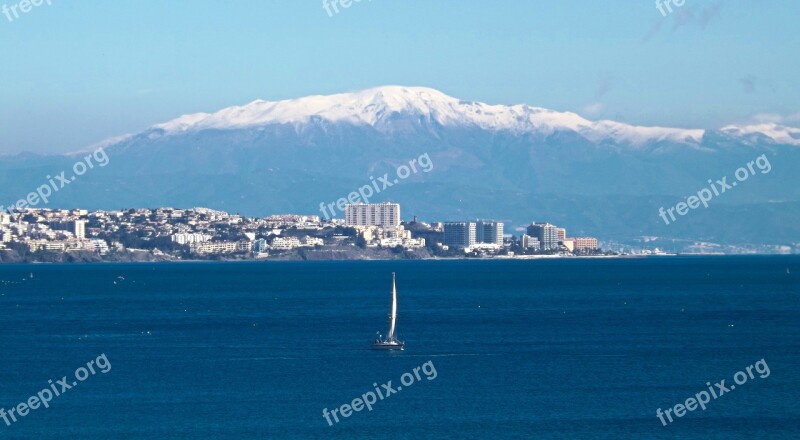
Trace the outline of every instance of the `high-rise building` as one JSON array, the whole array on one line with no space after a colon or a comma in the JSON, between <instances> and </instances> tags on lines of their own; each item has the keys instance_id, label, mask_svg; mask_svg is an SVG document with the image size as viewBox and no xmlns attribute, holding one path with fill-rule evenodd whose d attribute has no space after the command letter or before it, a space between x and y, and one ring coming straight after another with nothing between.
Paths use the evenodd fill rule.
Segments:
<instances>
[{"instance_id":1,"label":"high-rise building","mask_svg":"<svg viewBox=\"0 0 800 440\"><path fill-rule=\"evenodd\" d=\"M400 205L396 203L388 203L366 204L361 203L359 204L350 204L345 206L345 218L347 226L380 226L386 228L393 228L400 225Z\"/></svg>"},{"instance_id":2,"label":"high-rise building","mask_svg":"<svg viewBox=\"0 0 800 440\"><path fill-rule=\"evenodd\" d=\"M72 231L76 238L80 239L84 239L86 237L85 233L87 220L74 220L76 221L70 222L70 226L72 226Z\"/></svg>"},{"instance_id":3,"label":"high-rise building","mask_svg":"<svg viewBox=\"0 0 800 440\"><path fill-rule=\"evenodd\" d=\"M446 222L444 225L444 233L443 244L451 247L460 248L468 248L473 246L476 242L476 232L477 224L474 222Z\"/></svg>"},{"instance_id":4,"label":"high-rise building","mask_svg":"<svg viewBox=\"0 0 800 440\"><path fill-rule=\"evenodd\" d=\"M503 246L503 242L504 224L500 222L488 221L464 221L462 222L448 222L444 223L444 244L451 247L462 248L470 248L477 244L490 244L499 246Z\"/></svg>"},{"instance_id":5,"label":"high-rise building","mask_svg":"<svg viewBox=\"0 0 800 440\"><path fill-rule=\"evenodd\" d=\"M49 226L52 230L59 231L67 231L72 233L76 238L80 239L84 239L86 235L86 220L76 220L64 222L60 221L54 222L50 222Z\"/></svg>"},{"instance_id":6,"label":"high-rise building","mask_svg":"<svg viewBox=\"0 0 800 440\"><path fill-rule=\"evenodd\" d=\"M494 222L478 221L476 224L476 242L478 243L495 244L501 246L503 245L504 224L501 222Z\"/></svg>"},{"instance_id":7,"label":"high-rise building","mask_svg":"<svg viewBox=\"0 0 800 440\"><path fill-rule=\"evenodd\" d=\"M566 240L566 229L564 228L559 228L557 229L558 237L559 241L563 241Z\"/></svg>"},{"instance_id":8,"label":"high-rise building","mask_svg":"<svg viewBox=\"0 0 800 440\"><path fill-rule=\"evenodd\" d=\"M537 238L539 241L541 246L541 250L545 251L549 250L558 249L559 245L559 236L557 227L548 223L532 223L527 229L527 235Z\"/></svg>"}]
</instances>

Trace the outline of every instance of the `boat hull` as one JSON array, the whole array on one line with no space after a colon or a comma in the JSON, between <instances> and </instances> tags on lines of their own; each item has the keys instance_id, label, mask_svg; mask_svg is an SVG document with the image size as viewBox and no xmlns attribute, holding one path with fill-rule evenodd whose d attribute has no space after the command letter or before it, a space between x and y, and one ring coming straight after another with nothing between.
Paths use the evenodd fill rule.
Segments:
<instances>
[{"instance_id":1,"label":"boat hull","mask_svg":"<svg viewBox=\"0 0 800 440\"><path fill-rule=\"evenodd\" d=\"M388 343L375 343L372 345L372 349L379 350L404 350L404 344Z\"/></svg>"}]
</instances>

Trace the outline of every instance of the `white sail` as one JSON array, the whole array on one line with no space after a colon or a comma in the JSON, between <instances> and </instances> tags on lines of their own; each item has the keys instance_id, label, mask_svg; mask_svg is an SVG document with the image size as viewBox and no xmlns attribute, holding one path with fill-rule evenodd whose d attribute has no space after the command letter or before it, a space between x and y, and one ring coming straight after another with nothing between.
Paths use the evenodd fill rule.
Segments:
<instances>
[{"instance_id":1,"label":"white sail","mask_svg":"<svg viewBox=\"0 0 800 440\"><path fill-rule=\"evenodd\" d=\"M384 340L379 334L371 346L375 349L392 350L404 350L404 343L398 340L396 336L397 302L397 294L395 273L392 273L392 298L391 311L388 317L389 319L389 330L386 338Z\"/></svg>"},{"instance_id":2,"label":"white sail","mask_svg":"<svg viewBox=\"0 0 800 440\"><path fill-rule=\"evenodd\" d=\"M391 341L395 340L395 329L397 313L397 295L396 288L395 275L393 272L392 300L392 304L391 313L389 318L390 324L388 336L388 340Z\"/></svg>"}]
</instances>

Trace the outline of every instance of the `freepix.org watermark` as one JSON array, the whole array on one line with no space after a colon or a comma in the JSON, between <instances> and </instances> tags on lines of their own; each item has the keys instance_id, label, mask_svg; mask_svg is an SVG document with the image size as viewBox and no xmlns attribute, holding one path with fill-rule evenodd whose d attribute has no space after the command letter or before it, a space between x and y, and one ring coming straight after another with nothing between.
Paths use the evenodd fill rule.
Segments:
<instances>
[{"instance_id":1,"label":"freepix.org watermark","mask_svg":"<svg viewBox=\"0 0 800 440\"><path fill-rule=\"evenodd\" d=\"M727 386L724 379L716 383L712 386L710 382L707 382L708 391L703 390L688 399L683 403L678 403L674 407L668 408L664 411L660 408L657 409L656 415L664 427L673 422L672 413L678 418L683 417L688 410L690 412L696 410L699 406L704 412L712 397L715 400L724 395L736 389L736 386L745 384L749 379L755 379L754 369L762 380L770 376L770 370L764 358L755 363L745 368L745 371L740 371L733 375L734 384ZM668 421L665 420L664 415Z\"/></svg>"},{"instance_id":2,"label":"freepix.org watermark","mask_svg":"<svg viewBox=\"0 0 800 440\"><path fill-rule=\"evenodd\" d=\"M723 177L714 183L709 179L710 188L703 188L694 195L687 197L686 202L681 202L665 210L664 207L659 208L659 215L667 225L677 220L676 213L681 216L686 215L690 209L696 209L702 204L705 208L709 208L709 202L714 198L737 186L738 182L744 182L752 175L756 175L755 166L761 171L761 174L768 174L772 169L771 164L764 153L755 160L748 162L747 166L738 168L735 172L736 181L727 182L727 177ZM667 217L668 213L672 222Z\"/></svg>"},{"instance_id":3,"label":"freepix.org watermark","mask_svg":"<svg viewBox=\"0 0 800 440\"><path fill-rule=\"evenodd\" d=\"M373 405L399 392L405 387L409 387L417 381L422 381L421 370L429 382L439 376L432 361L429 361L420 366L413 368L413 374L409 372L403 374L400 379L401 385L394 387L391 380L379 387L377 383L373 383L374 391L369 391L354 399L351 403L342 405L330 411L326 408L323 409L323 416L330 427L340 422L339 417L348 418L355 412L359 412L366 408L371 412L373 409Z\"/></svg>"},{"instance_id":4,"label":"freepix.org watermark","mask_svg":"<svg viewBox=\"0 0 800 440\"><path fill-rule=\"evenodd\" d=\"M673 11L672 6L681 7L685 4L685 0L656 0L655 4L657 9L662 15L662 16L666 17L668 13L672 13Z\"/></svg>"},{"instance_id":5,"label":"freepix.org watermark","mask_svg":"<svg viewBox=\"0 0 800 440\"><path fill-rule=\"evenodd\" d=\"M88 362L85 367L80 367L74 371L74 380L70 381L66 375L57 381L49 380L48 382L49 386L43 389L35 395L6 411L5 408L0 408L0 418L5 422L6 426L10 426L18 421L18 418L26 417L30 412L36 410L41 407L48 408L53 398L61 395L73 388L98 372L105 374L111 370L111 365L105 354L102 354L95 359ZM94 370L96 366L99 370Z\"/></svg>"},{"instance_id":6,"label":"freepix.org watermark","mask_svg":"<svg viewBox=\"0 0 800 440\"><path fill-rule=\"evenodd\" d=\"M322 0L322 6L329 16L329 17L333 17L335 14L339 14L339 5L344 9L348 9L355 3L359 3L363 0ZM373 0L366 0L371 2Z\"/></svg>"},{"instance_id":7,"label":"freepix.org watermark","mask_svg":"<svg viewBox=\"0 0 800 440\"><path fill-rule=\"evenodd\" d=\"M433 163L427 152L417 158L409 161L408 165L401 165L396 170L396 177L392 182L388 172L381 176L376 181L374 176L370 177L371 183L360 187L357 192L350 192L347 198L340 198L334 203L320 203L320 211L327 220L336 216L336 210L344 211L346 205L360 203L369 203L369 198L409 177L410 175L418 173L417 164L421 167L422 172L427 173L433 170Z\"/></svg>"},{"instance_id":8,"label":"freepix.org watermark","mask_svg":"<svg viewBox=\"0 0 800 440\"><path fill-rule=\"evenodd\" d=\"M3 205L0 205L0 213L6 211L10 214L14 214L14 212L21 212L28 208L33 208L41 203L47 204L51 196L71 183L84 174L89 170L94 168L95 164L102 168L109 164L110 158L102 148L99 148L92 153L85 156L82 160L75 163L72 167L73 175L66 176L67 171L63 171L54 177L46 175L47 182L28 194L25 198L9 204L7 208Z\"/></svg>"},{"instance_id":9,"label":"freepix.org watermark","mask_svg":"<svg viewBox=\"0 0 800 440\"><path fill-rule=\"evenodd\" d=\"M52 5L52 0L23 0L17 3L5 4L0 8L0 11L6 18L10 22L20 18L21 14L26 14L32 11L34 7L38 7L44 4L49 6Z\"/></svg>"}]
</instances>

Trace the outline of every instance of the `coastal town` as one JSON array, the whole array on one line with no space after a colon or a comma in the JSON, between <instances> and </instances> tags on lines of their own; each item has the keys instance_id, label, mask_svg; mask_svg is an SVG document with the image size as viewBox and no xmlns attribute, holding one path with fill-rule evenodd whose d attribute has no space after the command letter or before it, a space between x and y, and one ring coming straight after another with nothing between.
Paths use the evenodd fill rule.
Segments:
<instances>
[{"instance_id":1,"label":"coastal town","mask_svg":"<svg viewBox=\"0 0 800 440\"><path fill-rule=\"evenodd\" d=\"M520 235L505 234L503 222L480 220L451 221L427 223L416 220L401 222L399 203L374 203L346 205L344 218L326 219L311 215L273 215L263 218L247 217L206 208L177 209L171 208L118 210L110 211L28 209L22 213L0 214L0 262L142 261L213 260L239 260L262 259L287 260L472 258L493 257L521 258L534 255L601 255L596 237L568 237L566 229L547 223L532 222Z\"/></svg>"}]
</instances>

